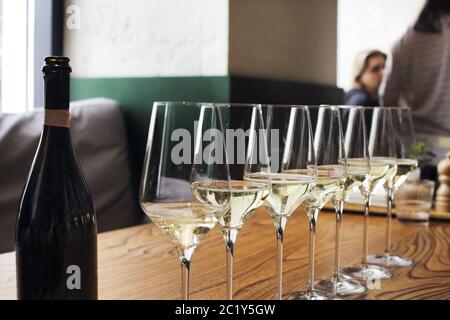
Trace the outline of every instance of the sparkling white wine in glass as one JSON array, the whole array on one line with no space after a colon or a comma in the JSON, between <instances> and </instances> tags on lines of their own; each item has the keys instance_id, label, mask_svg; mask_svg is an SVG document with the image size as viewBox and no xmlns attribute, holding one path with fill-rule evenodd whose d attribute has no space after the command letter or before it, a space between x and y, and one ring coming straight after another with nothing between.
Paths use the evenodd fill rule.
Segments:
<instances>
[{"instance_id":1,"label":"sparkling white wine in glass","mask_svg":"<svg viewBox=\"0 0 450 320\"><path fill-rule=\"evenodd\" d=\"M399 186L405 182L408 177L410 173L416 169L418 165L418 161L415 159L397 159L397 169L392 181L393 186L394 190L398 189Z\"/></svg>"},{"instance_id":2,"label":"sparkling white wine in glass","mask_svg":"<svg viewBox=\"0 0 450 320\"><path fill-rule=\"evenodd\" d=\"M345 174L343 168L339 168L339 166L327 165L317 166L317 180L314 186L309 194L306 198L304 202L304 206L307 207L319 208L320 209L336 195L341 189L345 183Z\"/></svg>"},{"instance_id":3,"label":"sparkling white wine in glass","mask_svg":"<svg viewBox=\"0 0 450 320\"><path fill-rule=\"evenodd\" d=\"M142 208L149 217L158 227L162 231L167 234L170 239L182 254L185 250L195 249L203 237L217 224L218 209L204 204L192 202L182 202L180 203L143 203Z\"/></svg>"},{"instance_id":4,"label":"sparkling white wine in glass","mask_svg":"<svg viewBox=\"0 0 450 320\"><path fill-rule=\"evenodd\" d=\"M387 269L368 263L369 231L369 221L371 198L373 192L376 187L383 184L388 181L392 180L395 175L397 170L395 145L395 138L393 126L391 108L378 107L374 108L362 107L368 135L368 140L369 172L366 180L360 187L360 191L364 199L364 226L363 251L361 265L345 268L344 273L349 276L363 280L387 279L391 277L392 273ZM359 165L356 161L349 161L348 166Z\"/></svg>"},{"instance_id":5,"label":"sparkling white wine in glass","mask_svg":"<svg viewBox=\"0 0 450 320\"><path fill-rule=\"evenodd\" d=\"M395 158L383 157L373 157L370 161L370 168L367 179L366 184L363 184L363 193L372 193L377 186L382 184L390 179L395 175L396 169L396 162ZM356 158L354 163L352 158L352 161L348 161L348 166L350 167L358 165L358 161Z\"/></svg>"},{"instance_id":6,"label":"sparkling white wine in glass","mask_svg":"<svg viewBox=\"0 0 450 320\"><path fill-rule=\"evenodd\" d=\"M195 182L191 185L194 196L203 203L215 205L222 205L229 200L228 209L219 217L220 227L224 229L240 229L256 209L261 206L269 191L267 184L249 181L231 181L231 197L230 194L230 186L222 181L201 181Z\"/></svg>"},{"instance_id":7,"label":"sparkling white wine in glass","mask_svg":"<svg viewBox=\"0 0 450 320\"><path fill-rule=\"evenodd\" d=\"M331 200L343 197L343 192L346 180L346 156L344 150L342 125L339 108L331 106L313 106L308 108L311 116L312 130L314 133L314 143L315 161L314 168L316 172L316 180L314 185L306 197L303 203L306 211L309 233L309 266L308 279L306 291L291 294L288 299L311 300L319 300L328 299L328 297L317 292L314 287L314 275L316 231L319 213L325 204ZM288 170L285 172L296 173L301 173L304 169L300 170Z\"/></svg>"},{"instance_id":8,"label":"sparkling white wine in glass","mask_svg":"<svg viewBox=\"0 0 450 320\"><path fill-rule=\"evenodd\" d=\"M268 172L267 145L264 140L264 126L260 105L248 104L213 104L214 108L218 110L218 117L215 122L214 139L212 132L206 137L206 150L214 150L206 161L206 165L194 172L191 178L191 190L196 199L205 204L224 206L223 214L219 218L219 225L225 241L227 257L227 298L232 301L233 293L234 248L239 230L263 202L270 192L269 181L247 181L244 177L253 172ZM221 163L226 163L226 168L229 179L221 181L210 179L205 180L202 176L207 175L211 172L224 172ZM210 160L219 158L223 148L211 148L210 144L222 144L224 148L223 158L219 162ZM210 115L206 114L200 117L200 128L204 121L208 119ZM198 156L203 157L204 153L196 152ZM198 141L203 137L198 136Z\"/></svg>"},{"instance_id":9,"label":"sparkling white wine in glass","mask_svg":"<svg viewBox=\"0 0 450 320\"><path fill-rule=\"evenodd\" d=\"M214 170L210 170L205 160L209 163L210 152L202 152L206 149L202 143L203 139L196 139L205 132L220 131L220 117L216 109L212 105L199 103L155 102L152 109L149 127L149 132L139 194L139 201L142 209L159 229L167 236L178 251L181 265L182 292L182 299L189 300L189 276L191 259L196 248L204 237L216 224L226 208L227 200L223 203L205 204L196 200L191 190L192 176L205 181L222 181L227 187L229 183L229 176L227 164L217 159L221 164L217 165ZM214 146L217 153L223 154L225 149L223 145L218 144ZM203 119L199 125L199 118Z\"/></svg>"},{"instance_id":10,"label":"sparkling white wine in glass","mask_svg":"<svg viewBox=\"0 0 450 320\"><path fill-rule=\"evenodd\" d=\"M271 216L275 218L282 216L290 216L298 207L302 203L314 184L315 178L308 175L291 173L288 171L284 173L254 173L247 176L245 180L252 181L270 181L272 188L270 193L266 198L264 206Z\"/></svg>"},{"instance_id":11,"label":"sparkling white wine in glass","mask_svg":"<svg viewBox=\"0 0 450 320\"><path fill-rule=\"evenodd\" d=\"M367 161L365 162L361 160L355 159L347 159L347 176L344 183L344 198L348 198L350 192L354 191L358 188L366 181L369 171L368 164L367 166Z\"/></svg>"},{"instance_id":12,"label":"sparkling white wine in glass","mask_svg":"<svg viewBox=\"0 0 450 320\"><path fill-rule=\"evenodd\" d=\"M277 243L276 286L276 298L282 300L282 294L283 244L284 234L288 219L304 200L314 184L316 179L315 168L307 170L309 166L315 166L311 125L307 106L283 106L263 105L263 112L267 128L266 136L267 149L270 161L270 174L266 171L255 170L246 175L246 179L250 181L269 181L271 191L264 204L265 209L271 217L275 227ZM288 170L305 170L301 172L292 172Z\"/></svg>"},{"instance_id":13,"label":"sparkling white wine in glass","mask_svg":"<svg viewBox=\"0 0 450 320\"><path fill-rule=\"evenodd\" d=\"M413 262L410 258L390 254L392 249L391 240L392 210L395 190L406 180L408 176L417 166L417 162L414 151L415 143L414 133L411 113L409 108L385 108L391 113L394 125L393 124L394 134L392 138L394 143L397 162L396 172L385 180L384 186L387 196L387 208L386 239L385 250L384 254L377 254L368 256L368 261L373 264L386 266L399 267L410 266Z\"/></svg>"},{"instance_id":14,"label":"sparkling white wine in glass","mask_svg":"<svg viewBox=\"0 0 450 320\"><path fill-rule=\"evenodd\" d=\"M340 162L346 169L345 180L341 189L332 200L336 214L335 237L334 269L332 277L318 281L316 289L321 295L339 299L339 297L365 293L366 288L362 282L343 275L341 269L341 261L340 248L344 206L350 195L353 190L361 188L368 178L369 170L369 159L366 136L365 123L363 115L363 110L361 107L347 106L339 106L343 126L344 146L346 161Z\"/></svg>"}]
</instances>

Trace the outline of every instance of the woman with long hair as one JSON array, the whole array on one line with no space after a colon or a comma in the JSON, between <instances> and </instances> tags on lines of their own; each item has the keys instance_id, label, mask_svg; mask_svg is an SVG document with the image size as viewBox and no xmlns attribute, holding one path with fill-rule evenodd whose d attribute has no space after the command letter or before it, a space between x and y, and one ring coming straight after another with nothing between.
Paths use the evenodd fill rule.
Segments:
<instances>
[{"instance_id":1,"label":"woman with long hair","mask_svg":"<svg viewBox=\"0 0 450 320\"><path fill-rule=\"evenodd\" d=\"M348 105L373 106L379 106L378 92L383 76L387 55L379 50L371 50L373 51L363 52L358 55L354 63L354 87L345 95L345 104Z\"/></svg>"}]
</instances>

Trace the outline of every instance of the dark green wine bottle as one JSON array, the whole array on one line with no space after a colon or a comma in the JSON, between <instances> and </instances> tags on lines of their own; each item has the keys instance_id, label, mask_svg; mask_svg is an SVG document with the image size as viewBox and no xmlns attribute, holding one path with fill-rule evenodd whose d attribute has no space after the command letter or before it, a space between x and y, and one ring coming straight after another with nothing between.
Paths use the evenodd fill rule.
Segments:
<instances>
[{"instance_id":1,"label":"dark green wine bottle","mask_svg":"<svg viewBox=\"0 0 450 320\"><path fill-rule=\"evenodd\" d=\"M96 216L90 193L74 150L69 129L70 123L69 105L70 95L70 72L69 59L65 57L46 57L43 69L45 88L45 108L44 125L39 144L22 196L16 226L16 259L17 293L18 299L55 299L60 300L83 299L97 299L97 239Z\"/></svg>"}]
</instances>

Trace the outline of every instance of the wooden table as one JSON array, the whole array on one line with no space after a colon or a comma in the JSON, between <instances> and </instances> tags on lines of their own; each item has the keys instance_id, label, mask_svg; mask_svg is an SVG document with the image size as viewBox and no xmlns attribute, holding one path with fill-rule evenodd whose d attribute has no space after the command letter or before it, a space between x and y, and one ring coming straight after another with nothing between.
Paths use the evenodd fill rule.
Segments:
<instances>
[{"instance_id":1,"label":"wooden table","mask_svg":"<svg viewBox=\"0 0 450 320\"><path fill-rule=\"evenodd\" d=\"M181 282L178 257L176 251L167 238L153 225L145 225L99 234L99 299L179 299ZM430 222L430 226L406 225L393 220L393 235L394 253L414 258L415 264L410 267L393 269L394 277L381 282L381 288L369 291L366 299L450 299L450 222ZM276 251L275 230L267 214L262 209L250 219L239 234L235 254L235 275L234 279L235 299L273 299L275 292L275 257ZM225 299L225 245L219 230L215 229L208 234L194 254L191 266L191 286L190 290L192 299ZM308 241L305 213L300 209L288 222L285 240L284 275L284 293L305 289L307 279ZM319 218L317 243L316 278L330 277L333 269L334 241L334 214L324 211ZM344 266L359 262L362 249L362 227L363 217L360 215L344 214L342 245L342 262ZM15 299L15 263L14 252L0 255L0 299ZM370 252L382 252L384 247L385 221L384 217L370 217Z\"/></svg>"}]
</instances>

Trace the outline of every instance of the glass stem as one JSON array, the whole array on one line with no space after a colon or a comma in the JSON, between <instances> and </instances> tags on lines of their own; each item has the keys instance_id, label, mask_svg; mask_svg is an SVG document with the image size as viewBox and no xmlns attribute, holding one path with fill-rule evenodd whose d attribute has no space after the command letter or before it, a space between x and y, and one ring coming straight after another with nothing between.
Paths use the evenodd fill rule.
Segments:
<instances>
[{"instance_id":1,"label":"glass stem","mask_svg":"<svg viewBox=\"0 0 450 320\"><path fill-rule=\"evenodd\" d=\"M314 274L315 252L315 245L316 227L319 209L315 208L307 208L307 214L309 230L309 273L307 287L307 293L310 295L314 293Z\"/></svg>"},{"instance_id":2,"label":"glass stem","mask_svg":"<svg viewBox=\"0 0 450 320\"><path fill-rule=\"evenodd\" d=\"M227 299L232 301L233 297L233 275L234 255L234 243L230 242L227 242L226 248L227 254Z\"/></svg>"},{"instance_id":3,"label":"glass stem","mask_svg":"<svg viewBox=\"0 0 450 320\"><path fill-rule=\"evenodd\" d=\"M366 196L365 203L364 224L364 229L363 248L362 265L365 269L367 267L368 249L368 245L369 237L368 233L369 221L369 216L370 208L371 196L370 194Z\"/></svg>"},{"instance_id":4,"label":"glass stem","mask_svg":"<svg viewBox=\"0 0 450 320\"><path fill-rule=\"evenodd\" d=\"M277 246L277 254L276 277L276 299L282 300L282 291L283 293L282 287L283 265L283 250L284 234L287 221L287 217L279 217L276 222L274 222L276 228Z\"/></svg>"},{"instance_id":5,"label":"glass stem","mask_svg":"<svg viewBox=\"0 0 450 320\"><path fill-rule=\"evenodd\" d=\"M339 283L340 279L340 248L341 232L341 228L342 218L344 207L344 201L342 200L338 200L340 201L337 201L335 209L336 213L336 222L335 243L335 252L334 281Z\"/></svg>"},{"instance_id":6,"label":"glass stem","mask_svg":"<svg viewBox=\"0 0 450 320\"><path fill-rule=\"evenodd\" d=\"M391 251L391 235L392 215L393 194L393 189L389 188L388 190L387 188L387 220L386 237L385 256L387 257L390 255Z\"/></svg>"},{"instance_id":7,"label":"glass stem","mask_svg":"<svg viewBox=\"0 0 450 320\"><path fill-rule=\"evenodd\" d=\"M227 299L232 301L233 297L233 280L234 258L234 249L238 231L235 229L223 229L222 231L226 245L226 249L227 279Z\"/></svg>"},{"instance_id":8,"label":"glass stem","mask_svg":"<svg viewBox=\"0 0 450 320\"><path fill-rule=\"evenodd\" d=\"M181 259L181 267L182 287L182 299L185 300L189 300L189 280L190 264L190 260L188 259L184 256L182 256Z\"/></svg>"}]
</instances>

